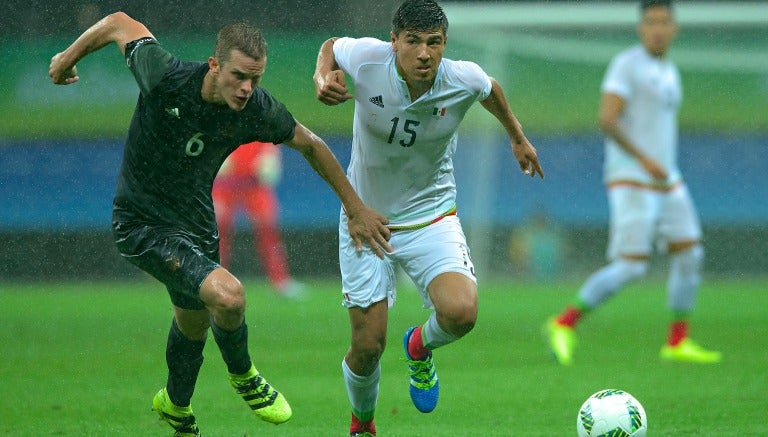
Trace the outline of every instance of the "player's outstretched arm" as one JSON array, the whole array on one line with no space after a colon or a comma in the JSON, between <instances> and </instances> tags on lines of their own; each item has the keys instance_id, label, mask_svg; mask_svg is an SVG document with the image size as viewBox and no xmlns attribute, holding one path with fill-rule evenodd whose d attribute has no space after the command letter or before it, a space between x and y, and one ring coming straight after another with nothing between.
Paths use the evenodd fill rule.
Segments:
<instances>
[{"instance_id":1,"label":"player's outstretched arm","mask_svg":"<svg viewBox=\"0 0 768 437\"><path fill-rule=\"evenodd\" d=\"M355 243L357 250L361 252L363 243L368 244L380 258L384 258L384 251L390 252L394 249L389 245L390 231L386 226L388 222L387 218L368 207L361 200L348 180L340 164L325 142L304 126L297 122L294 137L290 140L285 142L286 145L300 152L312 167L328 184L335 191L343 206L349 220L348 224L350 235Z\"/></svg>"},{"instance_id":2,"label":"player's outstretched arm","mask_svg":"<svg viewBox=\"0 0 768 437\"><path fill-rule=\"evenodd\" d=\"M333 106L345 102L353 97L349 92L347 88L345 75L336 62L333 51L333 44L337 38L334 37L327 40L322 44L317 57L316 68L313 78L316 89L316 98L326 105Z\"/></svg>"},{"instance_id":3,"label":"player's outstretched arm","mask_svg":"<svg viewBox=\"0 0 768 437\"><path fill-rule=\"evenodd\" d=\"M124 54L126 44L141 37L154 37L143 24L133 19L123 12L116 12L105 17L84 32L65 50L52 57L49 69L49 74L54 84L66 85L79 81L75 64L81 59L89 54L102 48L111 42L115 42Z\"/></svg>"},{"instance_id":4,"label":"player's outstretched arm","mask_svg":"<svg viewBox=\"0 0 768 437\"><path fill-rule=\"evenodd\" d=\"M512 147L512 151L522 171L527 175L534 177L537 173L543 180L544 176L542 168L539 162L536 150L526 137L518 120L512 112L502 88L496 80L491 77L492 87L490 95L481 102L484 108L496 117L504 127L510 139Z\"/></svg>"}]
</instances>

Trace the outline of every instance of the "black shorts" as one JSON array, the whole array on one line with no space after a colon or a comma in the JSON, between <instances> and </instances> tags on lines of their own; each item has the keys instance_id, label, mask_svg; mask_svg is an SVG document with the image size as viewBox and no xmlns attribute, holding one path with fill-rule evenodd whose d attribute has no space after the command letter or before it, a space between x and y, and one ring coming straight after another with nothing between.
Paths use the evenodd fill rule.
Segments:
<instances>
[{"instance_id":1,"label":"black shorts","mask_svg":"<svg viewBox=\"0 0 768 437\"><path fill-rule=\"evenodd\" d=\"M178 307L191 310L198 310L206 308L198 295L203 282L212 271L219 267L218 238L213 237L208 241L198 241L178 229L141 223L113 222L113 233L118 250L125 259L165 284L173 304Z\"/></svg>"}]
</instances>

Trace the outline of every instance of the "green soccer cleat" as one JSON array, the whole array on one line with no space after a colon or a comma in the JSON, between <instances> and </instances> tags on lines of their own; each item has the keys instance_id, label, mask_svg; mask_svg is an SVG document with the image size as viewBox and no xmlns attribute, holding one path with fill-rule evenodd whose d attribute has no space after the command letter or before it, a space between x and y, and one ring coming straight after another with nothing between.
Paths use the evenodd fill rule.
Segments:
<instances>
[{"instance_id":1,"label":"green soccer cleat","mask_svg":"<svg viewBox=\"0 0 768 437\"><path fill-rule=\"evenodd\" d=\"M229 374L230 383L243 398L257 417L265 421L276 424L280 424L289 420L293 414L290 406L282 394L269 385L267 382L252 365L249 371L240 375Z\"/></svg>"},{"instance_id":2,"label":"green soccer cleat","mask_svg":"<svg viewBox=\"0 0 768 437\"><path fill-rule=\"evenodd\" d=\"M675 346L665 344L660 351L660 356L661 360L670 361L700 363L717 363L721 361L721 353L716 351L711 351L706 349L699 345L689 338L685 338Z\"/></svg>"},{"instance_id":3,"label":"green soccer cleat","mask_svg":"<svg viewBox=\"0 0 768 437\"><path fill-rule=\"evenodd\" d=\"M574 330L572 327L559 324L555 317L549 319L545 327L548 338L550 350L558 362L562 365L571 365L573 361L573 352L577 342Z\"/></svg>"},{"instance_id":4,"label":"green soccer cleat","mask_svg":"<svg viewBox=\"0 0 768 437\"><path fill-rule=\"evenodd\" d=\"M195 418L192 412L191 406L183 407L175 406L168 396L166 388L162 388L153 398L153 411L159 414L161 420L165 421L175 430L174 437L198 437L201 435Z\"/></svg>"}]
</instances>

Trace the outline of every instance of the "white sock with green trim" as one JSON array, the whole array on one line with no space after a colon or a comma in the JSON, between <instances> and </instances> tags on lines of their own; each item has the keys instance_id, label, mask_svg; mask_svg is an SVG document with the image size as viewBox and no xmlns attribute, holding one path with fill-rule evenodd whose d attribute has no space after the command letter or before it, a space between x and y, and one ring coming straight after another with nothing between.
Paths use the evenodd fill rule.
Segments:
<instances>
[{"instance_id":1,"label":"white sock with green trim","mask_svg":"<svg viewBox=\"0 0 768 437\"><path fill-rule=\"evenodd\" d=\"M380 370L381 368L380 363L370 376L361 376L354 373L348 366L345 360L342 360L342 367L346 389L347 389L348 397L352 407L353 414L361 421L368 421L374 416L379 390Z\"/></svg>"}]
</instances>

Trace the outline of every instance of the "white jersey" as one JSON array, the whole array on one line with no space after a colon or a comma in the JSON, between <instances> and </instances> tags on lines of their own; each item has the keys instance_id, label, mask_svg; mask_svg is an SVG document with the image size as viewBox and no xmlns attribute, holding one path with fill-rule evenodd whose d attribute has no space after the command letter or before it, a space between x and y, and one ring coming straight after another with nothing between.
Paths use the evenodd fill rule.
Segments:
<instances>
[{"instance_id":1,"label":"white jersey","mask_svg":"<svg viewBox=\"0 0 768 437\"><path fill-rule=\"evenodd\" d=\"M355 106L351 160L347 172L349 180L365 204L388 218L391 226L411 226L430 222L455 206L456 194L452 157L456 149L458 126L472 104L488 97L492 87L490 79L479 66L471 62L443 59L439 66L434 86L412 103L406 84L397 71L391 43L372 38L339 38L333 45L335 60L342 70L353 79L355 90Z\"/></svg>"},{"instance_id":2,"label":"white jersey","mask_svg":"<svg viewBox=\"0 0 768 437\"><path fill-rule=\"evenodd\" d=\"M620 129L637 148L660 164L668 173L667 185L673 185L682 179L677 164L677 148L678 136L677 115L682 99L682 89L680 75L673 62L650 55L641 44L621 52L612 60L604 77L601 89L603 93L618 94L626 103L619 121ZM606 139L606 155L604 167L605 172L604 177L606 183L618 181L629 181L652 185L658 185L637 160L626 153L610 137Z\"/></svg>"}]
</instances>

